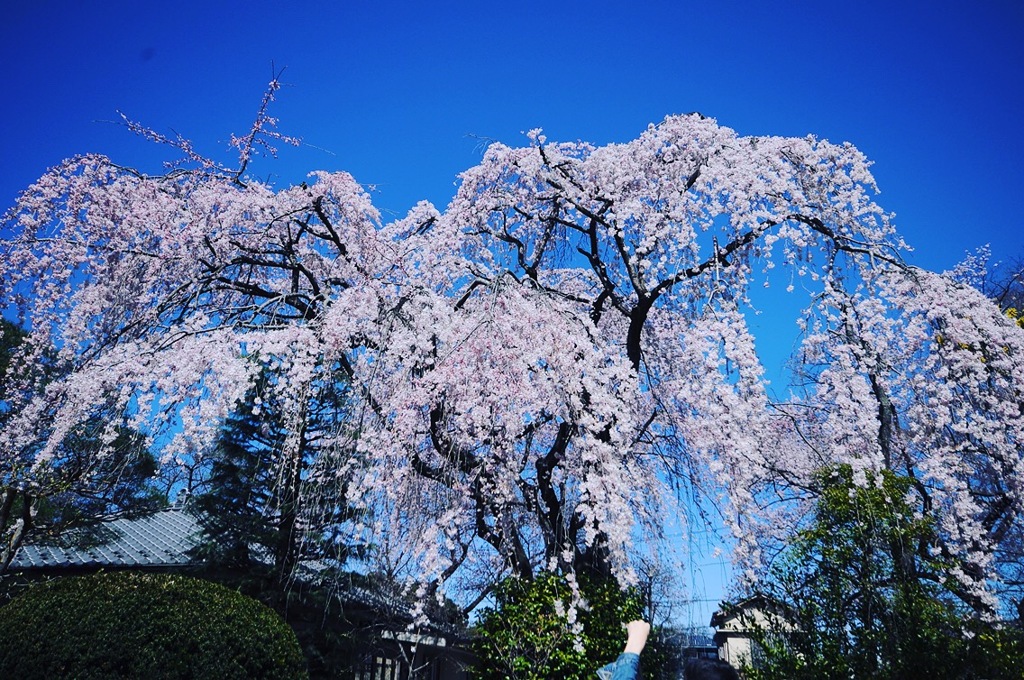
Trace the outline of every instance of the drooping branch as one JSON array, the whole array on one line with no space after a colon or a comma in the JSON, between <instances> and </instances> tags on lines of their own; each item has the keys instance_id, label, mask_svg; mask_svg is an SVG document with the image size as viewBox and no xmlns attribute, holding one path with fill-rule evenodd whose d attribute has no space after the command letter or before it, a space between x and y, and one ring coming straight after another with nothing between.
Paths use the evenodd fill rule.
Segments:
<instances>
[{"instance_id":1,"label":"drooping branch","mask_svg":"<svg viewBox=\"0 0 1024 680\"><path fill-rule=\"evenodd\" d=\"M567 544L566 523L564 501L557 494L553 481L553 473L564 457L572 434L572 425L563 421L558 427L555 438L545 455L536 459L535 466L537 477L537 492L541 500L542 506L537 508L545 542L545 559L549 560L557 555L561 560L561 552Z\"/></svg>"}]
</instances>

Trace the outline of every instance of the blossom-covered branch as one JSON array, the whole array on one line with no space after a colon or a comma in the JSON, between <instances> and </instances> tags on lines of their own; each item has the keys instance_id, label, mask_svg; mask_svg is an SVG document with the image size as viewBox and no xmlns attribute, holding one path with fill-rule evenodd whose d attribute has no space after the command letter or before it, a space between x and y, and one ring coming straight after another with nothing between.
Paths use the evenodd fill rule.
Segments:
<instances>
[{"instance_id":1,"label":"blossom-covered branch","mask_svg":"<svg viewBox=\"0 0 1024 680\"><path fill-rule=\"evenodd\" d=\"M630 581L637 546L656 543L680 488L704 492L736 536L738 560L754 566L768 538L796 521L819 467L840 462L862 471L898 466L919 481L921 508L941 522L942 549L961 555L974 571L954 575L980 597L990 592L997 507L1018 516L1024 470L1020 451L1024 332L975 291L901 263L902 241L879 205L868 161L853 146L809 138L744 137L706 117L671 116L626 144L550 143L537 131L523 148L492 144L443 211L422 202L400 220L384 224L366 192L349 174L318 172L308 182L280 190L244 176L252 155L243 151L237 170L215 171L181 143L187 162L162 177L145 177L97 156L70 159L25 191L5 218L0 297L19 308L32 337L21 359L29 383L38 353L52 350L63 368L44 393L12 398L0 445L31 466L44 465L64 436L99 404L119 406L128 422L163 444L167 463L202 450L258 376L252 357L275 357L281 385L306 385L319 366L336 366L351 387L350 425L335 432L337 449L354 452L336 471L354 503L379 511L354 531L382 532L426 510L435 519L403 542L418 578L440 581L488 564L527 576L539 569L600 569ZM797 358L803 385L773 404L748 324L750 289L776 267L806 281L805 337ZM267 99L242 149L257 147L268 134ZM33 447L45 416L45 442Z\"/></svg>"}]
</instances>

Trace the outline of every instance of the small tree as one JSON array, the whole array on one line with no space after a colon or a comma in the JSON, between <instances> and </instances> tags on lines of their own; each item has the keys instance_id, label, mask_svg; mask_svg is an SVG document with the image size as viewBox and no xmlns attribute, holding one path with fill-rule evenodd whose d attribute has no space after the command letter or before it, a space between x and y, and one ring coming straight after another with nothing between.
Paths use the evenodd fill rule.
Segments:
<instances>
[{"instance_id":1,"label":"small tree","mask_svg":"<svg viewBox=\"0 0 1024 680\"><path fill-rule=\"evenodd\" d=\"M473 672L477 680L546 680L552 678L589 680L600 667L614 660L622 650L626 638L622 622L640 618L643 607L642 599L635 590L623 591L613 579L594 575L581 577L578 595L584 599L579 609L574 604L577 595L565 577L544 571L531 581L513 577L502 582L494 592L495 606L483 611L474 644L479 661ZM662 677L662 655L654 635L645 650L643 678Z\"/></svg>"},{"instance_id":2,"label":"small tree","mask_svg":"<svg viewBox=\"0 0 1024 680\"><path fill-rule=\"evenodd\" d=\"M779 604L779 615L748 622L760 648L756 664L745 671L751 680L938 677L950 678L1019 677L999 674L999 668L1009 668L1008 658L1021 655L1021 637L1013 631L996 629L976 621L969 622L965 633L966 608L954 596L955 583L948 576L958 565L936 550L935 526L930 518L915 511L907 500L912 480L887 471L864 473L858 482L851 466L840 466L820 473L821 490L812 525L800 532L774 568L763 592Z\"/></svg>"}]
</instances>

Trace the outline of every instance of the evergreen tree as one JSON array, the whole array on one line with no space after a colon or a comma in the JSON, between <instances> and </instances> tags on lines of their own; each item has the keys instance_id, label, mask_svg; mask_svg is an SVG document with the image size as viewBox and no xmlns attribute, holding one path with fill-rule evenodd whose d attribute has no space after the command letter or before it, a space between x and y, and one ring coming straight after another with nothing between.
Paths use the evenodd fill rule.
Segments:
<instances>
[{"instance_id":1,"label":"evergreen tree","mask_svg":"<svg viewBox=\"0 0 1024 680\"><path fill-rule=\"evenodd\" d=\"M281 389L270 364L224 424L211 465L207 490L196 497L194 505L202 514L205 538L196 551L214 566L258 570L272 566L273 581L283 589L299 563L306 560L322 560L337 567L353 552L341 536L346 521L352 516L345 500L345 487L336 473L348 453L337 449L338 430L345 427L345 385L336 380L337 374L324 368L300 395Z\"/></svg>"}]
</instances>

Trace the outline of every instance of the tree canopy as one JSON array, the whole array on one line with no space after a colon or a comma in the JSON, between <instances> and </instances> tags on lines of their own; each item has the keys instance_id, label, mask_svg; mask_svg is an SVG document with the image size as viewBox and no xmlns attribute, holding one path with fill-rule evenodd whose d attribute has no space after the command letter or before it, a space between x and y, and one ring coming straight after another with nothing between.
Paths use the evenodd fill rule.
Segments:
<instances>
[{"instance_id":1,"label":"tree canopy","mask_svg":"<svg viewBox=\"0 0 1024 680\"><path fill-rule=\"evenodd\" d=\"M282 412L299 415L321 367L335 364L351 386L350 426L334 432L336 450L352 452L331 472L366 518L348 527L354 535L385 538L407 573L434 585L477 577L597 568L631 583L636 552L660 544L664 519L682 492L713 503L736 539L736 558L753 573L765 548L790 531L811 508L814 473L826 464L848 464L857 483L866 484L871 472L890 469L912 478L916 506L936 521L938 547L965 565L950 575L979 612L997 606L994 558L1003 525L1016 524L1021 509L1024 331L982 294L959 279L907 266L893 220L878 203L868 160L853 146L807 137L743 136L699 114L671 116L622 144L555 143L533 130L521 148L495 142L461 180L445 210L421 202L401 219L384 222L365 188L345 172L314 172L307 182L278 189L247 174L255 153L281 138L267 112L277 82L272 83L250 132L233 139L240 156L230 169L203 157L185 140L163 138L132 122L130 127L177 150L181 159L162 175L150 176L95 154L66 160L23 192L3 220L0 299L18 309L32 340L21 345L19 385L42 380L34 362L46 351L53 356L45 390L18 392L0 431L0 451L21 451L43 430L47 442L33 450L32 465L46 465L67 433L103 408L118 408L127 423L163 444L163 461L171 466L203 451L260 375L254 356L275 358ZM768 282L804 298L791 392L771 393L748 321L757 310L751 296Z\"/></svg>"},{"instance_id":2,"label":"tree canopy","mask_svg":"<svg viewBox=\"0 0 1024 680\"><path fill-rule=\"evenodd\" d=\"M77 524L88 523L99 517L117 512L147 512L162 506L167 501L151 483L158 466L141 433L121 424L121 416L99 404L90 416L66 432L46 461L40 461L35 457L50 435L43 422L36 435L25 440L19 449L8 449L0 459L0 529L4 538L0 551L0 575L7 569L17 550L32 533L57 534ZM44 393L51 364L48 356L36 356L36 368L41 367L34 382L27 385L19 379L26 368L18 363L26 354L24 345L27 335L23 329L5 319L0 319L0 426L14 414L13 405L23 401L27 393L37 397Z\"/></svg>"},{"instance_id":3,"label":"tree canopy","mask_svg":"<svg viewBox=\"0 0 1024 680\"><path fill-rule=\"evenodd\" d=\"M637 592L622 591L612 579L585 577L578 583L566 583L565 578L542 571L530 582L514 576L502 582L494 591L494 606L483 609L472 642L478 660L472 675L478 680L541 680L554 677L576 680L595 677L599 668L615 660L622 648L624 637L621 623L641 618L642 602ZM658 641L653 639L649 648L645 647L643 670L655 669L664 671L642 673L643 678L671 677L677 674L650 663L660 650L655 650ZM574 606L575 591L581 591L589 605L584 612L577 612Z\"/></svg>"},{"instance_id":4,"label":"tree canopy","mask_svg":"<svg viewBox=\"0 0 1024 680\"><path fill-rule=\"evenodd\" d=\"M813 523L800 532L772 568L769 578L758 585L760 597L775 609L769 616L754 617L741 611L741 621L752 629L758 648L745 674L753 680L790 680L826 678L896 678L919 677L970 678L1019 678L1024 658L1024 633L1018 625L990 625L972 619L953 592L959 585L946 577L955 566L938 551L918 550L918 546L935 547L936 535L931 519L918 513L908 501L910 479L885 470L871 475L867 486L854 485L850 467L845 465L820 471L821 493L816 504Z\"/></svg>"},{"instance_id":5,"label":"tree canopy","mask_svg":"<svg viewBox=\"0 0 1024 680\"><path fill-rule=\"evenodd\" d=\"M330 380L317 391L317 397L302 405L300 417L282 412L275 395L275 378L267 369L229 417L212 453L204 490L192 500L192 507L200 512L205 536L196 551L209 565L245 569L267 565L279 587L291 583L294 568L303 561L325 560L339 567L356 547L340 544L336 535L350 515L343 493L344 489L333 477L336 466L345 463L349 452L333 450L334 438L344 423L344 388ZM297 435L298 444L287 448L286 441ZM289 457L281 455L287 449Z\"/></svg>"}]
</instances>

